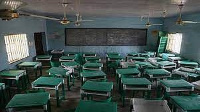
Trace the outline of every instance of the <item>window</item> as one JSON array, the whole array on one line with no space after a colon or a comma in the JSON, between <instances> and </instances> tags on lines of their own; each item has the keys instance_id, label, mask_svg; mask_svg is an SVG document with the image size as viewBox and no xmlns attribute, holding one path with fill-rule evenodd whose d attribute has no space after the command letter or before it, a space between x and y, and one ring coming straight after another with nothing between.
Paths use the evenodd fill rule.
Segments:
<instances>
[{"instance_id":1,"label":"window","mask_svg":"<svg viewBox=\"0 0 200 112\"><path fill-rule=\"evenodd\" d=\"M171 52L180 54L181 45L182 41L182 34L181 33L178 33L174 34L168 34L168 40L166 50Z\"/></svg>"},{"instance_id":2,"label":"window","mask_svg":"<svg viewBox=\"0 0 200 112\"><path fill-rule=\"evenodd\" d=\"M27 39L26 34L18 34L14 35L8 35L4 36L6 47L7 54L9 63L12 63L22 59L29 56L29 52Z\"/></svg>"}]
</instances>

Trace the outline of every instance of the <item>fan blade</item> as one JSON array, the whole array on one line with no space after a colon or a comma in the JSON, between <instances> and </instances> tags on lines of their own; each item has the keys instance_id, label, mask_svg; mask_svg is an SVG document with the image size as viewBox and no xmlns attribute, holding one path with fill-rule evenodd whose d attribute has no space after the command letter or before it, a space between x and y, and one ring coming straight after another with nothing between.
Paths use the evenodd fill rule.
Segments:
<instances>
[{"instance_id":1,"label":"fan blade","mask_svg":"<svg viewBox=\"0 0 200 112\"><path fill-rule=\"evenodd\" d=\"M200 23L200 22L190 21L182 21L183 23L194 24Z\"/></svg>"},{"instance_id":2,"label":"fan blade","mask_svg":"<svg viewBox=\"0 0 200 112\"><path fill-rule=\"evenodd\" d=\"M30 16L40 18L52 20L59 21L61 19L51 17L38 15L30 14Z\"/></svg>"},{"instance_id":3,"label":"fan blade","mask_svg":"<svg viewBox=\"0 0 200 112\"><path fill-rule=\"evenodd\" d=\"M171 4L180 4L180 3L184 4L189 0L171 0Z\"/></svg>"},{"instance_id":4,"label":"fan blade","mask_svg":"<svg viewBox=\"0 0 200 112\"><path fill-rule=\"evenodd\" d=\"M19 15L28 16L39 18L48 19L49 20L60 21L60 19L52 17L44 16L32 14L28 14L24 13L25 14L23 14L23 13Z\"/></svg>"},{"instance_id":5,"label":"fan blade","mask_svg":"<svg viewBox=\"0 0 200 112\"><path fill-rule=\"evenodd\" d=\"M164 24L151 24L154 26L162 26Z\"/></svg>"},{"instance_id":6,"label":"fan blade","mask_svg":"<svg viewBox=\"0 0 200 112\"><path fill-rule=\"evenodd\" d=\"M91 22L95 20L93 20L79 20L82 22Z\"/></svg>"},{"instance_id":7,"label":"fan blade","mask_svg":"<svg viewBox=\"0 0 200 112\"><path fill-rule=\"evenodd\" d=\"M27 3L22 1L16 0L0 0L0 3L1 7L8 8L12 10L15 10L19 9L24 6L28 4Z\"/></svg>"}]
</instances>

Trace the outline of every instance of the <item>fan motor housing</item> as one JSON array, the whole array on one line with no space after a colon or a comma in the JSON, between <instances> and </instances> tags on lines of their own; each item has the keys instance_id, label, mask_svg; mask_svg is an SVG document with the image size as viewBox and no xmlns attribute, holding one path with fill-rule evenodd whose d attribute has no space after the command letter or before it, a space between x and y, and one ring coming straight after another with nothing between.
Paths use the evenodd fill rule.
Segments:
<instances>
[{"instance_id":1,"label":"fan motor housing","mask_svg":"<svg viewBox=\"0 0 200 112\"><path fill-rule=\"evenodd\" d=\"M16 18L20 17L18 16L20 15L16 12L18 11L7 9L4 9L0 10L0 18L3 20L10 20Z\"/></svg>"}]
</instances>

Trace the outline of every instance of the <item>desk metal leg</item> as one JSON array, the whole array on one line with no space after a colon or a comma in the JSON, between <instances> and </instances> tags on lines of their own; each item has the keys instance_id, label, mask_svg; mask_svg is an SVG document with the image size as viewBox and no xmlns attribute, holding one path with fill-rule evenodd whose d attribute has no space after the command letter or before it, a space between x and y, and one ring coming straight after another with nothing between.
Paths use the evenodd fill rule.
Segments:
<instances>
[{"instance_id":1,"label":"desk metal leg","mask_svg":"<svg viewBox=\"0 0 200 112\"><path fill-rule=\"evenodd\" d=\"M73 71L72 73L72 84L74 87L75 83L75 76L73 75L75 75Z\"/></svg>"},{"instance_id":2,"label":"desk metal leg","mask_svg":"<svg viewBox=\"0 0 200 112\"><path fill-rule=\"evenodd\" d=\"M59 99L60 101L59 96L59 90L57 88L56 93L56 97L57 107L61 106L60 105Z\"/></svg>"},{"instance_id":3,"label":"desk metal leg","mask_svg":"<svg viewBox=\"0 0 200 112\"><path fill-rule=\"evenodd\" d=\"M40 76L42 76L42 66L39 67L40 72Z\"/></svg>"},{"instance_id":4,"label":"desk metal leg","mask_svg":"<svg viewBox=\"0 0 200 112\"><path fill-rule=\"evenodd\" d=\"M67 87L70 92L70 75L68 75L67 78Z\"/></svg>"},{"instance_id":5,"label":"desk metal leg","mask_svg":"<svg viewBox=\"0 0 200 112\"><path fill-rule=\"evenodd\" d=\"M49 99L47 106L47 111L50 112L51 112L51 103Z\"/></svg>"},{"instance_id":6,"label":"desk metal leg","mask_svg":"<svg viewBox=\"0 0 200 112\"><path fill-rule=\"evenodd\" d=\"M64 82L62 85L62 91L63 99L65 99L65 91Z\"/></svg>"},{"instance_id":7,"label":"desk metal leg","mask_svg":"<svg viewBox=\"0 0 200 112\"><path fill-rule=\"evenodd\" d=\"M125 105L125 101L126 91L124 90L122 90L122 104L123 108Z\"/></svg>"},{"instance_id":8,"label":"desk metal leg","mask_svg":"<svg viewBox=\"0 0 200 112\"><path fill-rule=\"evenodd\" d=\"M19 80L16 80L16 84L18 93L20 93L20 87Z\"/></svg>"},{"instance_id":9,"label":"desk metal leg","mask_svg":"<svg viewBox=\"0 0 200 112\"><path fill-rule=\"evenodd\" d=\"M27 84L30 84L30 80L29 75L27 68L25 68L26 72L26 78Z\"/></svg>"}]
</instances>

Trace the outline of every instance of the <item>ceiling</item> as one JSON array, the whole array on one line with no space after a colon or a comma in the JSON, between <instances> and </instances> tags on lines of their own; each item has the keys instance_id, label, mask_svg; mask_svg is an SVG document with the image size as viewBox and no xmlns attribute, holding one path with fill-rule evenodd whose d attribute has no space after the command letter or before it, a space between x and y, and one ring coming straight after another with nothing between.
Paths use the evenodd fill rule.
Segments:
<instances>
[{"instance_id":1,"label":"ceiling","mask_svg":"<svg viewBox=\"0 0 200 112\"><path fill-rule=\"evenodd\" d=\"M80 11L83 16L105 17L137 17L150 14L150 17L162 17L162 11L165 10L167 11L167 16L170 16L174 15L178 13L178 9L177 4L178 4L182 1L180 0L81 0ZM63 0L21 0L27 3L28 4L20 9L21 10L37 14L43 14L47 16L62 16L63 14L63 9L62 4ZM200 11L200 1L198 0L185 0L183 1L185 5L183 9L183 12L195 12ZM67 0L69 1L66 1L70 3L67 8L67 16L71 16L75 15L77 9L75 3L76 0Z\"/></svg>"}]
</instances>

